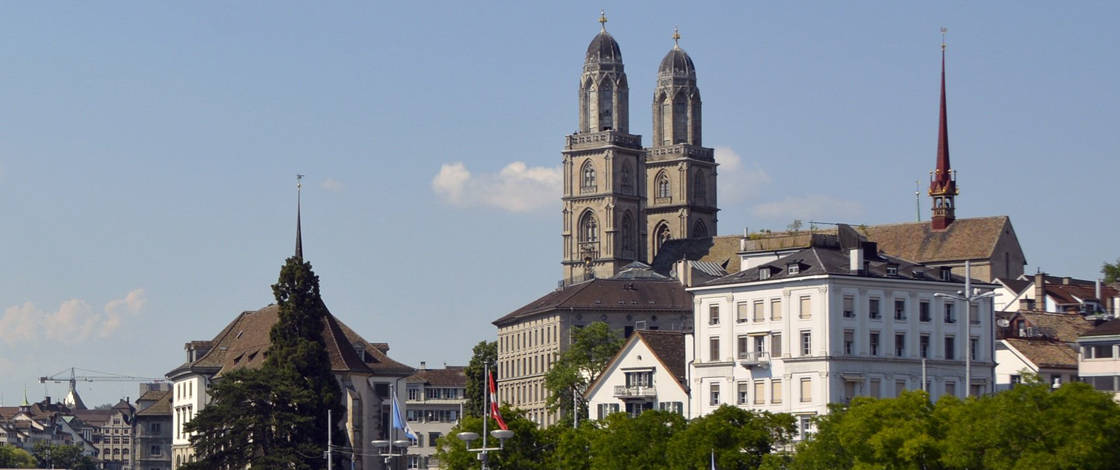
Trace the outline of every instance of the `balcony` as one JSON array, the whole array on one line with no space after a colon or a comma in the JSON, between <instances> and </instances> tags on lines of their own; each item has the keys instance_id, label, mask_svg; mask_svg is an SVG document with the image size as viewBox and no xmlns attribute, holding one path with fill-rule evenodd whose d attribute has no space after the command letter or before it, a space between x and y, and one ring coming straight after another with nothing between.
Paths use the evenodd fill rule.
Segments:
<instances>
[{"instance_id":1,"label":"balcony","mask_svg":"<svg viewBox=\"0 0 1120 470\"><path fill-rule=\"evenodd\" d=\"M657 394L655 388L652 386L627 386L621 385L619 386L615 386L614 395L615 398L626 399L648 399L655 398Z\"/></svg>"},{"instance_id":2,"label":"balcony","mask_svg":"<svg viewBox=\"0 0 1120 470\"><path fill-rule=\"evenodd\" d=\"M765 352L759 352L741 352L738 357L738 361L741 366L749 368L754 367L768 368L770 364L769 354Z\"/></svg>"}]
</instances>

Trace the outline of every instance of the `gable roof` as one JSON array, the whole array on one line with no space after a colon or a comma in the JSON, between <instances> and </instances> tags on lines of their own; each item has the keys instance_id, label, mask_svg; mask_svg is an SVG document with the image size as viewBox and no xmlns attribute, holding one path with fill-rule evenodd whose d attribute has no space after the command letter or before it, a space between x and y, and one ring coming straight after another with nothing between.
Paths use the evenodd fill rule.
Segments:
<instances>
[{"instance_id":1,"label":"gable roof","mask_svg":"<svg viewBox=\"0 0 1120 470\"><path fill-rule=\"evenodd\" d=\"M821 275L859 276L865 278L885 278L919 280L935 282L963 282L963 276L952 275L949 281L941 281L938 274L929 272L924 266L881 253L866 253L864 258L869 270L857 274L851 273L849 251L834 247L812 246L800 250L768 263L706 282L700 286L713 286L761 281L792 279ZM887 275L887 268L892 265L897 267L897 274ZM796 273L791 273L788 267L795 263L799 268ZM763 280L762 271L769 271L769 276Z\"/></svg>"},{"instance_id":2,"label":"gable roof","mask_svg":"<svg viewBox=\"0 0 1120 470\"><path fill-rule=\"evenodd\" d=\"M692 297L679 282L670 279L650 278L636 278L634 279L595 279L557 289L494 321L493 325L502 326L538 314L561 310L637 311L678 311L692 313Z\"/></svg>"},{"instance_id":3,"label":"gable roof","mask_svg":"<svg viewBox=\"0 0 1120 470\"><path fill-rule=\"evenodd\" d=\"M407 382L412 383L423 383L430 386L439 387L465 387L467 379L464 366L447 366L446 368L440 369L424 369L418 370L412 375L407 378Z\"/></svg>"},{"instance_id":4,"label":"gable roof","mask_svg":"<svg viewBox=\"0 0 1120 470\"><path fill-rule=\"evenodd\" d=\"M214 372L216 377L231 370L242 367L257 368L263 364L271 344L270 334L272 326L277 322L279 306L270 305L258 310L243 312L228 325L210 342L212 347L203 356L168 373L169 376L185 369ZM380 375L409 375L413 369L390 358L384 353L389 349L387 345L370 343L340 321L329 311L323 319L323 340L334 372L350 372Z\"/></svg>"},{"instance_id":5,"label":"gable roof","mask_svg":"<svg viewBox=\"0 0 1120 470\"><path fill-rule=\"evenodd\" d=\"M1083 317L1077 314L1020 311L1012 316L1010 330L1007 336L1012 337L1018 335L1014 324L1017 318L1025 319L1031 327L1037 328L1041 336L1051 340L1069 343L1075 342L1079 336L1093 329L1093 325Z\"/></svg>"},{"instance_id":6,"label":"gable roof","mask_svg":"<svg viewBox=\"0 0 1120 470\"><path fill-rule=\"evenodd\" d=\"M1065 343L1041 339L1005 338L1005 342L1016 349L1027 359L1035 365L1041 368L1062 368L1077 369L1078 365L1076 351Z\"/></svg>"},{"instance_id":7,"label":"gable roof","mask_svg":"<svg viewBox=\"0 0 1120 470\"><path fill-rule=\"evenodd\" d=\"M640 341L650 350L664 370L674 378L676 383L684 390L688 390L686 374L687 366L684 333L680 331L656 330L637 330L623 345L604 370L611 371L615 369L617 364L627 353L633 349L634 344ZM603 373L592 383L588 386L585 396L597 389L599 384L607 378L607 374Z\"/></svg>"},{"instance_id":8,"label":"gable roof","mask_svg":"<svg viewBox=\"0 0 1120 470\"><path fill-rule=\"evenodd\" d=\"M1015 236L1009 217L1005 216L988 217L956 219L945 230L934 230L928 221L868 226L863 231L869 240L877 243L882 251L898 257L920 263L989 259L994 255L1001 236Z\"/></svg>"},{"instance_id":9,"label":"gable roof","mask_svg":"<svg viewBox=\"0 0 1120 470\"><path fill-rule=\"evenodd\" d=\"M1120 319L1112 319L1082 334L1079 338L1086 339L1091 339L1092 337L1109 336L1113 336L1120 335Z\"/></svg>"},{"instance_id":10,"label":"gable roof","mask_svg":"<svg viewBox=\"0 0 1120 470\"><path fill-rule=\"evenodd\" d=\"M135 413L136 417L155 417L170 418L172 415L171 403L172 393L171 389L163 392L157 391L151 391L145 394L146 397L153 393L160 393L153 404L142 410Z\"/></svg>"}]
</instances>

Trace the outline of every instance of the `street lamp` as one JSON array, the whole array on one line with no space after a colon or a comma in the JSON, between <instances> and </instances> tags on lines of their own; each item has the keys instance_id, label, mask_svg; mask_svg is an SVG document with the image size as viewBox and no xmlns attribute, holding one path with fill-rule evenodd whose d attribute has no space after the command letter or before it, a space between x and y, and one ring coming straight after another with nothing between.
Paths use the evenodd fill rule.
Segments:
<instances>
[{"instance_id":1,"label":"street lamp","mask_svg":"<svg viewBox=\"0 0 1120 470\"><path fill-rule=\"evenodd\" d=\"M468 451L479 453L477 458L481 463L481 470L489 470L489 452L494 451L503 450L505 441L513 437L514 432L509 430L493 430L489 434L500 441L499 447L495 448L487 447L487 438L485 432L482 435L483 440L481 448L471 449L470 447L471 443L479 438L479 433L469 432L462 432L457 434L458 438L465 442Z\"/></svg>"},{"instance_id":2,"label":"street lamp","mask_svg":"<svg viewBox=\"0 0 1120 470\"><path fill-rule=\"evenodd\" d=\"M383 457L386 468L392 468L391 462L397 456L404 457L408 447L412 444L409 440L397 440L393 441L385 440L375 440L371 442L377 451L377 457ZM394 452L394 448L399 450L399 455ZM388 448L388 453L383 451Z\"/></svg>"},{"instance_id":3,"label":"street lamp","mask_svg":"<svg viewBox=\"0 0 1120 470\"><path fill-rule=\"evenodd\" d=\"M965 287L963 291L959 291L955 294L934 293L935 297L950 299L961 300L966 301L966 321L964 321L966 346L965 357L965 392L966 398L971 395L971 357L972 353L971 340L971 308L973 303L986 298L994 297L996 293L991 291L981 294L976 294L971 286L971 262L966 260L965 265Z\"/></svg>"}]
</instances>

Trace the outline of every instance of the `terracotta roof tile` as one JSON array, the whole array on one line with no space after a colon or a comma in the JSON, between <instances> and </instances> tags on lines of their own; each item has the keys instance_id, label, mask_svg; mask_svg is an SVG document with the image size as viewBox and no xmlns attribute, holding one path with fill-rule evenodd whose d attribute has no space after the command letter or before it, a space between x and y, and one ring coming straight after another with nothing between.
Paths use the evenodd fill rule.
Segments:
<instances>
[{"instance_id":1,"label":"terracotta roof tile","mask_svg":"<svg viewBox=\"0 0 1120 470\"><path fill-rule=\"evenodd\" d=\"M1093 329L1093 325L1079 314L1057 313L1031 312L1022 311L1012 316L1011 322L1013 326L1017 318L1023 318L1028 322L1028 326L1036 328L1047 338L1058 341L1069 343L1075 342L1079 336Z\"/></svg>"},{"instance_id":2,"label":"terracotta roof tile","mask_svg":"<svg viewBox=\"0 0 1120 470\"><path fill-rule=\"evenodd\" d=\"M1120 319L1112 319L1088 331L1081 335L1081 338L1085 338L1097 336L1107 336L1120 335Z\"/></svg>"},{"instance_id":3,"label":"terracotta roof tile","mask_svg":"<svg viewBox=\"0 0 1120 470\"><path fill-rule=\"evenodd\" d=\"M427 385L439 387L465 387L467 379L465 372L465 368L461 366L449 366L443 369L429 369L417 370L416 373L408 377L407 381L411 383L426 383Z\"/></svg>"},{"instance_id":4,"label":"terracotta roof tile","mask_svg":"<svg viewBox=\"0 0 1120 470\"><path fill-rule=\"evenodd\" d=\"M869 226L865 228L865 234L869 240L877 243L882 251L898 257L920 263L992 258L1001 234L1006 230L1011 231L1010 219L1006 216L957 219L944 230L933 230L929 221Z\"/></svg>"},{"instance_id":5,"label":"terracotta roof tile","mask_svg":"<svg viewBox=\"0 0 1120 470\"><path fill-rule=\"evenodd\" d=\"M677 331L643 330L634 332L650 349L664 365L669 373L676 379L683 389L687 390L686 367L686 354L684 336L683 332Z\"/></svg>"},{"instance_id":6,"label":"terracotta roof tile","mask_svg":"<svg viewBox=\"0 0 1120 470\"><path fill-rule=\"evenodd\" d=\"M1056 341L1033 339L1008 338L1003 340L1020 352L1035 365L1042 368L1057 368L1078 369L1077 352L1065 343Z\"/></svg>"}]
</instances>

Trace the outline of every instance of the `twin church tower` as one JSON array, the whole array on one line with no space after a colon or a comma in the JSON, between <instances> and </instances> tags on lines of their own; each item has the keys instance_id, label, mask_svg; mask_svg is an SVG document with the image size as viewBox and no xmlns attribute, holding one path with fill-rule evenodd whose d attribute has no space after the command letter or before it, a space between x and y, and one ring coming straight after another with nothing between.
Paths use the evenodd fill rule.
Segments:
<instances>
[{"instance_id":1,"label":"twin church tower","mask_svg":"<svg viewBox=\"0 0 1120 470\"><path fill-rule=\"evenodd\" d=\"M717 234L717 175L713 149L701 146L701 102L694 65L687 53L676 44L661 61L653 101L651 147L643 147L641 136L629 132L629 87L618 42L605 30L606 17L600 16L602 29L588 47L579 87L579 131L567 137L563 155L563 266L565 283L577 282L590 277L609 278L634 261L650 264L665 241L670 239L711 237ZM679 41L679 34L674 33L674 42Z\"/></svg>"}]
</instances>

